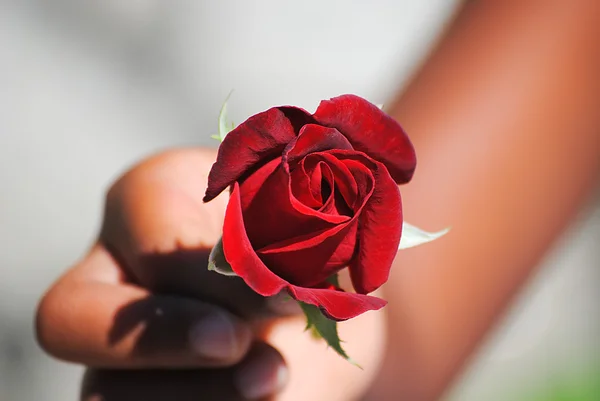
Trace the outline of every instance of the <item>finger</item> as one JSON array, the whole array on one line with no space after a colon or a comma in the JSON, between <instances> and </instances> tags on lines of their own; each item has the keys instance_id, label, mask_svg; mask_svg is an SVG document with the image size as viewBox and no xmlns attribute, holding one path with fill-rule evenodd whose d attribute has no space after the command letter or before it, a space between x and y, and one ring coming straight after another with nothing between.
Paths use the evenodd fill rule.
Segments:
<instances>
[{"instance_id":1,"label":"finger","mask_svg":"<svg viewBox=\"0 0 600 401\"><path fill-rule=\"evenodd\" d=\"M37 330L39 342L46 351L59 358L92 366L124 368L138 367L199 367L228 366L239 362L248 351L253 335L247 324L223 309L194 299L164 295L153 295L136 286L109 282L108 266L115 263L106 251L96 247L82 265L70 272L51 289L39 306L37 318Z\"/></svg>"},{"instance_id":2,"label":"finger","mask_svg":"<svg viewBox=\"0 0 600 401\"><path fill-rule=\"evenodd\" d=\"M288 369L282 355L273 347L264 343L257 343L252 349L243 362L234 368L233 383L239 393L249 400L260 399L278 392L282 390L288 381Z\"/></svg>"},{"instance_id":3,"label":"finger","mask_svg":"<svg viewBox=\"0 0 600 401\"><path fill-rule=\"evenodd\" d=\"M209 249L179 249L165 253L147 253L139 257L132 265L136 267L136 277L135 282L154 293L163 293L176 294L219 305L237 315L247 319L260 319L297 314L302 311L286 292L273 297L266 298L258 294L248 287L242 279L238 277L227 276L208 270Z\"/></svg>"},{"instance_id":4,"label":"finger","mask_svg":"<svg viewBox=\"0 0 600 401\"><path fill-rule=\"evenodd\" d=\"M276 393L282 389L287 379L287 369L281 356L275 349L264 344L257 344L239 367L224 369L182 370L146 370L140 371L124 370L88 370L84 377L81 395L81 401L117 401L142 400L151 401L224 400L249 400L262 399Z\"/></svg>"}]
</instances>

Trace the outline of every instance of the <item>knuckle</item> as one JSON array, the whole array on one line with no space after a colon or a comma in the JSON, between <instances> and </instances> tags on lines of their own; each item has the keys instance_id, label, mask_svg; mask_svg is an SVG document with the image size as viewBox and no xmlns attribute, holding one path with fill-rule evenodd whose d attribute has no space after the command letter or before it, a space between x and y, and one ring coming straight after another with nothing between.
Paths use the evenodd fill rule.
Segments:
<instances>
[{"instance_id":1,"label":"knuckle","mask_svg":"<svg viewBox=\"0 0 600 401\"><path fill-rule=\"evenodd\" d=\"M129 248L145 252L165 252L202 244L214 244L219 237L225 204L204 205L201 201L207 174L214 159L214 150L191 148L166 150L149 157L134 166L124 174L111 186L106 195L103 222L100 237L103 242L115 247L115 244L128 244Z\"/></svg>"},{"instance_id":2,"label":"knuckle","mask_svg":"<svg viewBox=\"0 0 600 401\"><path fill-rule=\"evenodd\" d=\"M174 162L190 151L183 149L167 149L147 157L131 166L116 179L109 187L105 195L105 203L110 204L119 201L123 194L123 191L132 185L136 185L145 178L153 173L162 171Z\"/></svg>"}]
</instances>

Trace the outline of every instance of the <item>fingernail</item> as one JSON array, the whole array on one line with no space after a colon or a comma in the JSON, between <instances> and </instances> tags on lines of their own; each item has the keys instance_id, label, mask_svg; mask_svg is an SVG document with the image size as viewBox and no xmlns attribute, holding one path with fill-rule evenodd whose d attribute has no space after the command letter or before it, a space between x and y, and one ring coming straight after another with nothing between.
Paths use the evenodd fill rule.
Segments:
<instances>
[{"instance_id":1,"label":"fingernail","mask_svg":"<svg viewBox=\"0 0 600 401\"><path fill-rule=\"evenodd\" d=\"M191 330L190 335L192 347L199 355L213 359L223 359L227 360L235 358L238 355L240 347L236 333L235 323L229 317L222 313L216 312L212 312L200 320Z\"/></svg>"},{"instance_id":2,"label":"fingernail","mask_svg":"<svg viewBox=\"0 0 600 401\"><path fill-rule=\"evenodd\" d=\"M287 382L288 378L288 369L279 359L255 357L244 363L236 372L234 380L235 385L241 395L249 400L258 399L275 393L281 390Z\"/></svg>"}]
</instances>

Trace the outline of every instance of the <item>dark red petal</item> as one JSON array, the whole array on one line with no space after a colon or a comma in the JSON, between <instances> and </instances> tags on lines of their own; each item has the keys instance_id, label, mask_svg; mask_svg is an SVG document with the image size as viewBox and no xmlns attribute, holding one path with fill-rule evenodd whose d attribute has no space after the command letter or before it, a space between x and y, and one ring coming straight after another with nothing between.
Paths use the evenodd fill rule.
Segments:
<instances>
[{"instance_id":1,"label":"dark red petal","mask_svg":"<svg viewBox=\"0 0 600 401\"><path fill-rule=\"evenodd\" d=\"M333 174L327 165L322 162L320 164L316 165L309 175L304 167L304 163L301 162L290 174L292 194L300 201L306 205L317 210L323 207L324 202L327 202L327 199L323 199L321 189L322 179L333 183Z\"/></svg>"},{"instance_id":2,"label":"dark red petal","mask_svg":"<svg viewBox=\"0 0 600 401\"><path fill-rule=\"evenodd\" d=\"M316 123L316 121L312 115L305 110L301 108L294 106L281 106L277 108L279 108L285 115L291 123L296 133L299 133L300 130L304 125Z\"/></svg>"},{"instance_id":3,"label":"dark red petal","mask_svg":"<svg viewBox=\"0 0 600 401\"><path fill-rule=\"evenodd\" d=\"M350 217L323 213L304 204L292 194L288 172L276 159L259 169L240 184L240 190L244 220L249 238L255 248L259 249L267 245L300 235L306 234L325 229L350 220Z\"/></svg>"},{"instance_id":4,"label":"dark red petal","mask_svg":"<svg viewBox=\"0 0 600 401\"><path fill-rule=\"evenodd\" d=\"M342 162L351 173L355 183L357 192L355 209L363 206L370 196L373 190L375 183L375 179L372 170L362 162L357 160L346 159Z\"/></svg>"},{"instance_id":5,"label":"dark red petal","mask_svg":"<svg viewBox=\"0 0 600 401\"><path fill-rule=\"evenodd\" d=\"M318 306L325 315L334 320L341 321L350 319L371 310L375 310L382 309L388 302L376 297L328 289L304 288L290 285L287 289L290 295L295 299L313 305Z\"/></svg>"},{"instance_id":6,"label":"dark red petal","mask_svg":"<svg viewBox=\"0 0 600 401\"><path fill-rule=\"evenodd\" d=\"M387 281L392 264L397 252L402 230L402 210L400 192L384 165L356 152L337 151L336 156L347 161L350 169L356 169L355 163L362 163L371 169L375 181L372 193L360 213L358 233L358 253L350 264L349 268L353 286L358 293L365 294L372 292Z\"/></svg>"},{"instance_id":7,"label":"dark red petal","mask_svg":"<svg viewBox=\"0 0 600 401\"><path fill-rule=\"evenodd\" d=\"M319 162L311 174L310 182L308 184L298 188L298 194L303 197L298 196L294 190L295 183L293 174L299 168L292 172L291 181L292 191L293 195L307 206L311 206L311 204L304 202L302 198L308 197L310 201L317 185L320 192L321 205L315 210L328 215L336 215L353 216L352 209L348 207L344 198L336 186L336 179L329 165L324 162Z\"/></svg>"},{"instance_id":8,"label":"dark red petal","mask_svg":"<svg viewBox=\"0 0 600 401\"><path fill-rule=\"evenodd\" d=\"M270 245L258 250L257 253L263 262L274 272L291 283L305 287L312 287L324 281L333 274L347 266L355 253L357 220L355 219L347 223L341 224L331 229L296 237Z\"/></svg>"},{"instance_id":9,"label":"dark red petal","mask_svg":"<svg viewBox=\"0 0 600 401\"><path fill-rule=\"evenodd\" d=\"M340 149L351 150L352 146L346 137L334 128L330 128L313 124L307 124L301 129L297 138L288 144L283 153L283 162L291 165L309 154L322 151L334 149Z\"/></svg>"},{"instance_id":10,"label":"dark red petal","mask_svg":"<svg viewBox=\"0 0 600 401\"><path fill-rule=\"evenodd\" d=\"M311 165L307 171L304 164L305 158L300 164L302 168L306 173L309 179L308 184L310 191L312 195L316 199L320 199L322 205L328 200L323 198L323 187L322 189L323 174L322 170L326 165L329 172L332 170L323 162L316 163L313 168ZM333 177L333 173L331 173L331 177ZM326 176L330 173L326 173Z\"/></svg>"},{"instance_id":11,"label":"dark red petal","mask_svg":"<svg viewBox=\"0 0 600 401\"><path fill-rule=\"evenodd\" d=\"M275 295L288 285L286 281L276 275L268 269L256 254L247 236L242 216L241 201L239 191L239 185L235 182L233 189L227 208L224 222L223 235L222 240L225 257L235 273L243 279L247 285L260 295L267 296Z\"/></svg>"},{"instance_id":12,"label":"dark red petal","mask_svg":"<svg viewBox=\"0 0 600 401\"><path fill-rule=\"evenodd\" d=\"M336 190L335 192L332 192L329 198L325 204L318 210L324 213L330 214L350 216L354 216L354 212L352 208L348 206L344 198L339 191Z\"/></svg>"},{"instance_id":13,"label":"dark red petal","mask_svg":"<svg viewBox=\"0 0 600 401\"><path fill-rule=\"evenodd\" d=\"M327 165L333 173L335 180L335 184L338 190L344 199L346 204L355 210L361 205L354 206L356 205L358 188L353 175L343 162L330 154L331 152L335 152L336 150L326 152L314 153L306 157L303 161L309 171L316 165L322 161L325 161Z\"/></svg>"},{"instance_id":14,"label":"dark red petal","mask_svg":"<svg viewBox=\"0 0 600 401\"><path fill-rule=\"evenodd\" d=\"M408 182L412 177L416 164L416 156L413 146L408 137L399 124L392 118L383 112L378 107L355 95L344 95L321 102L314 115L315 119L321 124L335 128L348 138L354 149L365 153L384 164L387 168L392 178L399 184Z\"/></svg>"},{"instance_id":15,"label":"dark red petal","mask_svg":"<svg viewBox=\"0 0 600 401\"><path fill-rule=\"evenodd\" d=\"M375 182L373 173L364 163L375 169L378 165L365 155L354 151L332 150L332 151L317 153L310 155L311 161L318 160L325 160L330 167L338 162L345 170L339 169L344 175L348 175L351 179L356 178L361 188L354 210L353 219L347 222L342 222L336 226L320 230L313 230L305 234L291 236L285 240L274 243L265 243L265 248L259 248L257 252L268 267L282 277L294 284L311 287L347 265L356 257L355 252L357 241L357 224L361 218L363 209L368 202L374 190ZM346 168L345 163L349 163L352 169ZM342 199L335 203L345 203ZM342 160L337 159L338 154ZM356 160L351 158L353 154Z\"/></svg>"},{"instance_id":16,"label":"dark red petal","mask_svg":"<svg viewBox=\"0 0 600 401\"><path fill-rule=\"evenodd\" d=\"M240 186L240 194L242 205L242 210L245 211L254 200L255 197L262 195L261 191L264 191L265 184L280 167L281 157L272 160L261 166L246 178L238 182Z\"/></svg>"},{"instance_id":17,"label":"dark red petal","mask_svg":"<svg viewBox=\"0 0 600 401\"><path fill-rule=\"evenodd\" d=\"M320 198L320 207L328 201L321 196L321 180L326 179L330 185L331 191L331 198L333 201L334 193L334 183L331 177L332 174L330 169L323 171L321 165L313 165L309 174L306 170L303 162L306 156L316 152L334 149L340 149L351 150L352 146L344 136L335 129L313 124L307 124L301 129L297 138L289 143L283 152L282 159L282 163L286 169L290 171L290 187L293 196L308 207L314 208ZM319 211L326 211L322 207ZM302 171L295 171L298 169Z\"/></svg>"},{"instance_id":18,"label":"dark red petal","mask_svg":"<svg viewBox=\"0 0 600 401\"><path fill-rule=\"evenodd\" d=\"M295 138L297 133L294 126L302 123L303 117L305 122L312 122L312 117L303 110L290 107L283 108L273 108L253 116L241 124L227 135L219 148L216 162L213 165L209 174L208 185L204 199L205 203L219 195L222 191L249 171L274 158L279 156L287 144Z\"/></svg>"}]
</instances>

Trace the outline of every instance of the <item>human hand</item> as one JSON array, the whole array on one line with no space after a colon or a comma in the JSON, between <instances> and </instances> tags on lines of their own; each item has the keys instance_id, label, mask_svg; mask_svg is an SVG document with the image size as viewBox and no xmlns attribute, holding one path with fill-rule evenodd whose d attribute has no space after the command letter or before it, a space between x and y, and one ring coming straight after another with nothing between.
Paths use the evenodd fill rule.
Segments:
<instances>
[{"instance_id":1,"label":"human hand","mask_svg":"<svg viewBox=\"0 0 600 401\"><path fill-rule=\"evenodd\" d=\"M107 401L141 399L153 401L199 399L253 399L275 394L285 386L290 368L292 381L276 399L338 399L346 399L362 392L373 376L382 341L381 315L369 314L349 324L343 336L354 345L347 347L371 374L358 370L303 333L304 319L293 316L297 309L295 303L263 298L249 289L240 279L218 275L206 269L208 253L220 235L227 197L223 195L209 204L202 203L207 174L214 159L214 152L199 149L170 151L144 161L118 180L108 193L103 224L99 240L85 257L64 275L47 293L40 304L37 320L38 337L42 346L53 356L90 366L83 383L82 400L102 399ZM359 340L359 336L369 336L369 344Z\"/></svg>"}]
</instances>

